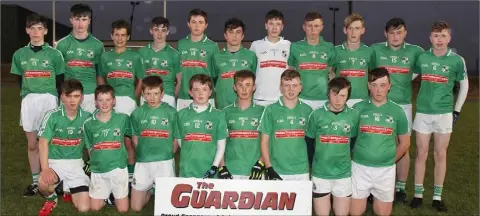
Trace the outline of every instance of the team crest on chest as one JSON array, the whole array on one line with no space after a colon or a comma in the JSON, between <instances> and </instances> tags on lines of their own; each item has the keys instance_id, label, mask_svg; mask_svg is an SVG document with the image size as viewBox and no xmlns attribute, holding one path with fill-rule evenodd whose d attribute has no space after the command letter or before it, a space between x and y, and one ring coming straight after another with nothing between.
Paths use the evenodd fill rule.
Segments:
<instances>
[{"instance_id":1,"label":"team crest on chest","mask_svg":"<svg viewBox=\"0 0 480 216\"><path fill-rule=\"evenodd\" d=\"M126 67L131 68L132 68L133 64L131 61L127 61L126 63Z\"/></svg>"},{"instance_id":2,"label":"team crest on chest","mask_svg":"<svg viewBox=\"0 0 480 216\"><path fill-rule=\"evenodd\" d=\"M213 122L209 121L206 121L205 128L211 130L213 127Z\"/></svg>"},{"instance_id":3,"label":"team crest on chest","mask_svg":"<svg viewBox=\"0 0 480 216\"><path fill-rule=\"evenodd\" d=\"M442 72L447 73L449 72L449 67L445 65L442 67Z\"/></svg>"},{"instance_id":4,"label":"team crest on chest","mask_svg":"<svg viewBox=\"0 0 480 216\"><path fill-rule=\"evenodd\" d=\"M43 60L41 65L44 67L48 67L49 65L49 61L47 60Z\"/></svg>"},{"instance_id":5,"label":"team crest on chest","mask_svg":"<svg viewBox=\"0 0 480 216\"><path fill-rule=\"evenodd\" d=\"M201 50L200 53L201 58L202 57L206 57L207 53L206 50Z\"/></svg>"},{"instance_id":6,"label":"team crest on chest","mask_svg":"<svg viewBox=\"0 0 480 216\"><path fill-rule=\"evenodd\" d=\"M241 66L246 67L248 66L248 62L246 60L242 60L241 62Z\"/></svg>"},{"instance_id":7,"label":"team crest on chest","mask_svg":"<svg viewBox=\"0 0 480 216\"><path fill-rule=\"evenodd\" d=\"M403 65L404 64L408 64L409 62L408 57L403 57L402 60Z\"/></svg>"},{"instance_id":8,"label":"team crest on chest","mask_svg":"<svg viewBox=\"0 0 480 216\"><path fill-rule=\"evenodd\" d=\"M393 117L391 116L387 116L386 120L384 120L388 123L393 123Z\"/></svg>"},{"instance_id":9,"label":"team crest on chest","mask_svg":"<svg viewBox=\"0 0 480 216\"><path fill-rule=\"evenodd\" d=\"M120 136L120 129L119 128L115 128L113 132L113 135L116 136Z\"/></svg>"},{"instance_id":10,"label":"team crest on chest","mask_svg":"<svg viewBox=\"0 0 480 216\"><path fill-rule=\"evenodd\" d=\"M161 122L161 123L163 126L167 126L169 122L168 119L164 118L163 118Z\"/></svg>"},{"instance_id":11,"label":"team crest on chest","mask_svg":"<svg viewBox=\"0 0 480 216\"><path fill-rule=\"evenodd\" d=\"M345 124L343 130L345 133L346 133L350 132L351 128L352 127L348 124Z\"/></svg>"},{"instance_id":12,"label":"team crest on chest","mask_svg":"<svg viewBox=\"0 0 480 216\"><path fill-rule=\"evenodd\" d=\"M306 120L306 119L302 117L300 117L299 120L299 124L303 126L304 124L305 126Z\"/></svg>"},{"instance_id":13,"label":"team crest on chest","mask_svg":"<svg viewBox=\"0 0 480 216\"><path fill-rule=\"evenodd\" d=\"M168 65L168 64L167 60L162 60L160 65L163 67L167 67Z\"/></svg>"},{"instance_id":14,"label":"team crest on chest","mask_svg":"<svg viewBox=\"0 0 480 216\"><path fill-rule=\"evenodd\" d=\"M320 59L327 59L328 56L327 55L325 52L323 52L320 57L322 58Z\"/></svg>"},{"instance_id":15,"label":"team crest on chest","mask_svg":"<svg viewBox=\"0 0 480 216\"><path fill-rule=\"evenodd\" d=\"M361 66L365 66L366 64L366 60L364 59L360 59L359 63Z\"/></svg>"},{"instance_id":16,"label":"team crest on chest","mask_svg":"<svg viewBox=\"0 0 480 216\"><path fill-rule=\"evenodd\" d=\"M286 58L288 54L287 51L283 50L282 51L282 57Z\"/></svg>"},{"instance_id":17,"label":"team crest on chest","mask_svg":"<svg viewBox=\"0 0 480 216\"><path fill-rule=\"evenodd\" d=\"M92 58L94 57L94 52L92 50L88 50L87 53L87 57Z\"/></svg>"},{"instance_id":18,"label":"team crest on chest","mask_svg":"<svg viewBox=\"0 0 480 216\"><path fill-rule=\"evenodd\" d=\"M258 126L259 122L260 121L256 118L252 118L251 122L249 123L253 126Z\"/></svg>"}]
</instances>

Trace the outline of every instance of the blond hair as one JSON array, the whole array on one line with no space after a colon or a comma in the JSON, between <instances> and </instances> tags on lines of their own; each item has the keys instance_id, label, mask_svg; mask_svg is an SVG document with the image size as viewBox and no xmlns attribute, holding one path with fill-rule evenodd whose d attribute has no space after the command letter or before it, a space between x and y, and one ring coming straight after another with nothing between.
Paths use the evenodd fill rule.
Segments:
<instances>
[{"instance_id":1,"label":"blond hair","mask_svg":"<svg viewBox=\"0 0 480 216\"><path fill-rule=\"evenodd\" d=\"M344 27L347 28L354 22L356 21L360 21L362 23L362 27L364 24L364 20L362 16L358 13L352 13L352 14L346 17L344 21Z\"/></svg>"}]
</instances>

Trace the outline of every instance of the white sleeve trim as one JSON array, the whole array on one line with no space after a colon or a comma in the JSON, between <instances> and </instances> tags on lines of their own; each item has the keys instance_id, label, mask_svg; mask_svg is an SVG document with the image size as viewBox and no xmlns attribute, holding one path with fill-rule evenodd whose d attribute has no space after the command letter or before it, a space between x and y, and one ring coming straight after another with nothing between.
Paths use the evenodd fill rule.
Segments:
<instances>
[{"instance_id":1,"label":"white sleeve trim","mask_svg":"<svg viewBox=\"0 0 480 216\"><path fill-rule=\"evenodd\" d=\"M469 83L468 78L465 79L460 81L460 87L456 102L454 110L458 112L460 112L463 105L467 97L468 93Z\"/></svg>"},{"instance_id":2,"label":"white sleeve trim","mask_svg":"<svg viewBox=\"0 0 480 216\"><path fill-rule=\"evenodd\" d=\"M221 160L224 156L224 154L226 146L226 139L222 139L217 141L217 149L214 161L213 162L213 166L214 166L218 167L221 161Z\"/></svg>"}]
</instances>

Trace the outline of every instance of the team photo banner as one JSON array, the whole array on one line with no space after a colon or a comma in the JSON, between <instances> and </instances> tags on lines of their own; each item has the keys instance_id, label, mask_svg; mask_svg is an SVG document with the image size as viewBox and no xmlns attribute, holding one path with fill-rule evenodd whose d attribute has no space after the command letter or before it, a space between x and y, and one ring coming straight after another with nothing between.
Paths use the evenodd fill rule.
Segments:
<instances>
[{"instance_id":1,"label":"team photo banner","mask_svg":"<svg viewBox=\"0 0 480 216\"><path fill-rule=\"evenodd\" d=\"M233 180L209 179L181 178L156 178L155 207L154 214L158 216L178 216L201 215L283 215L310 216L312 213L312 183L309 181L287 181Z\"/></svg>"}]
</instances>

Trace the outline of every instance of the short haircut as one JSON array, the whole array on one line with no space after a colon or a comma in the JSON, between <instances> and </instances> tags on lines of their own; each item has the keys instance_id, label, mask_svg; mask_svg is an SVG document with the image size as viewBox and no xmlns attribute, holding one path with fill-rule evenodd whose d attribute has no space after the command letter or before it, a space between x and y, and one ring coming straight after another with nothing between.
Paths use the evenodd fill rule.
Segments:
<instances>
[{"instance_id":1,"label":"short haircut","mask_svg":"<svg viewBox=\"0 0 480 216\"><path fill-rule=\"evenodd\" d=\"M162 16L156 16L158 17L154 17L151 22L151 26L154 27L163 27L168 28L169 26L169 20L166 18Z\"/></svg>"},{"instance_id":2,"label":"short haircut","mask_svg":"<svg viewBox=\"0 0 480 216\"><path fill-rule=\"evenodd\" d=\"M161 92L165 91L164 90L163 80L161 77L157 76L146 76L142 81L142 91L143 91L148 88L149 89L160 88Z\"/></svg>"},{"instance_id":3,"label":"short haircut","mask_svg":"<svg viewBox=\"0 0 480 216\"><path fill-rule=\"evenodd\" d=\"M80 91L81 94L83 94L83 86L79 80L74 79L70 79L63 82L61 88L61 93L67 95L67 96L76 91Z\"/></svg>"},{"instance_id":4,"label":"short haircut","mask_svg":"<svg viewBox=\"0 0 480 216\"><path fill-rule=\"evenodd\" d=\"M44 16L34 13L30 15L26 18L26 27L29 28L34 25L39 24L43 25L44 28L47 28L47 20Z\"/></svg>"},{"instance_id":5,"label":"short haircut","mask_svg":"<svg viewBox=\"0 0 480 216\"><path fill-rule=\"evenodd\" d=\"M212 89L212 80L208 75L202 74L194 74L189 81L189 90L192 90L193 86L194 83L198 82L203 85L208 85L209 88Z\"/></svg>"},{"instance_id":6,"label":"short haircut","mask_svg":"<svg viewBox=\"0 0 480 216\"><path fill-rule=\"evenodd\" d=\"M304 22L308 22L313 21L317 19L323 20L323 18L320 13L316 12L309 12L305 15L304 20Z\"/></svg>"},{"instance_id":7,"label":"short haircut","mask_svg":"<svg viewBox=\"0 0 480 216\"><path fill-rule=\"evenodd\" d=\"M289 81L295 79L293 78L297 78L301 79L300 73L297 70L293 69L286 69L281 75L281 80Z\"/></svg>"},{"instance_id":8,"label":"short haircut","mask_svg":"<svg viewBox=\"0 0 480 216\"><path fill-rule=\"evenodd\" d=\"M344 21L344 27L347 28L354 22L357 21L361 21L363 27L364 25L364 20L362 16L358 13L352 13L352 14L346 17Z\"/></svg>"},{"instance_id":9,"label":"short haircut","mask_svg":"<svg viewBox=\"0 0 480 216\"><path fill-rule=\"evenodd\" d=\"M224 33L231 29L242 28L242 30L245 34L245 25L242 20L241 20L237 18L230 18L225 22L224 29Z\"/></svg>"},{"instance_id":10,"label":"short haircut","mask_svg":"<svg viewBox=\"0 0 480 216\"><path fill-rule=\"evenodd\" d=\"M74 5L70 8L71 16L72 17L90 17L91 19L92 11L92 10L89 5L81 3L80 4L76 4Z\"/></svg>"},{"instance_id":11,"label":"short haircut","mask_svg":"<svg viewBox=\"0 0 480 216\"><path fill-rule=\"evenodd\" d=\"M100 85L96 87L95 92L95 100L97 99L99 94L105 94L110 93L113 98L115 98L115 94L114 90L112 86L107 84L102 84L104 85Z\"/></svg>"},{"instance_id":12,"label":"short haircut","mask_svg":"<svg viewBox=\"0 0 480 216\"><path fill-rule=\"evenodd\" d=\"M343 89L348 88L348 95L347 99L350 98L351 92L351 84L349 80L347 78L343 77L336 77L329 81L328 85L327 96L329 95L331 91L336 94L337 94Z\"/></svg>"},{"instance_id":13,"label":"short haircut","mask_svg":"<svg viewBox=\"0 0 480 216\"><path fill-rule=\"evenodd\" d=\"M234 76L234 83L237 83L237 81L241 81L250 78L252 79L254 84L255 84L256 77L254 73L252 71L248 70L240 70L236 72Z\"/></svg>"},{"instance_id":14,"label":"short haircut","mask_svg":"<svg viewBox=\"0 0 480 216\"><path fill-rule=\"evenodd\" d=\"M208 23L208 15L204 10L196 8L197 9L192 9L189 13L188 19L187 22L190 22L192 17L195 16L202 16L205 20L206 23Z\"/></svg>"},{"instance_id":15,"label":"short haircut","mask_svg":"<svg viewBox=\"0 0 480 216\"><path fill-rule=\"evenodd\" d=\"M445 21L437 21L433 23L431 30L431 32L440 32L444 30L450 30L450 25Z\"/></svg>"},{"instance_id":16,"label":"short haircut","mask_svg":"<svg viewBox=\"0 0 480 216\"><path fill-rule=\"evenodd\" d=\"M390 78L388 70L382 67L378 67L369 71L368 76L368 81L369 83L374 82L378 79L385 77L387 77L389 82L390 82Z\"/></svg>"},{"instance_id":17,"label":"short haircut","mask_svg":"<svg viewBox=\"0 0 480 216\"><path fill-rule=\"evenodd\" d=\"M389 30L393 30L401 28L402 26L406 29L407 28L405 22L402 18L398 18L397 17L393 18L388 21L387 22L385 27L385 31L388 32Z\"/></svg>"},{"instance_id":18,"label":"short haircut","mask_svg":"<svg viewBox=\"0 0 480 216\"><path fill-rule=\"evenodd\" d=\"M117 20L113 22L112 21L111 28L111 33L113 34L115 29L120 29L125 28L127 31L127 35L130 35L131 27L130 29L130 24L125 20Z\"/></svg>"},{"instance_id":19,"label":"short haircut","mask_svg":"<svg viewBox=\"0 0 480 216\"><path fill-rule=\"evenodd\" d=\"M268 11L265 17L265 23L268 23L269 20L272 20L277 19L283 22L281 23L284 23L284 17L283 13L278 10L271 10L269 11Z\"/></svg>"}]
</instances>

